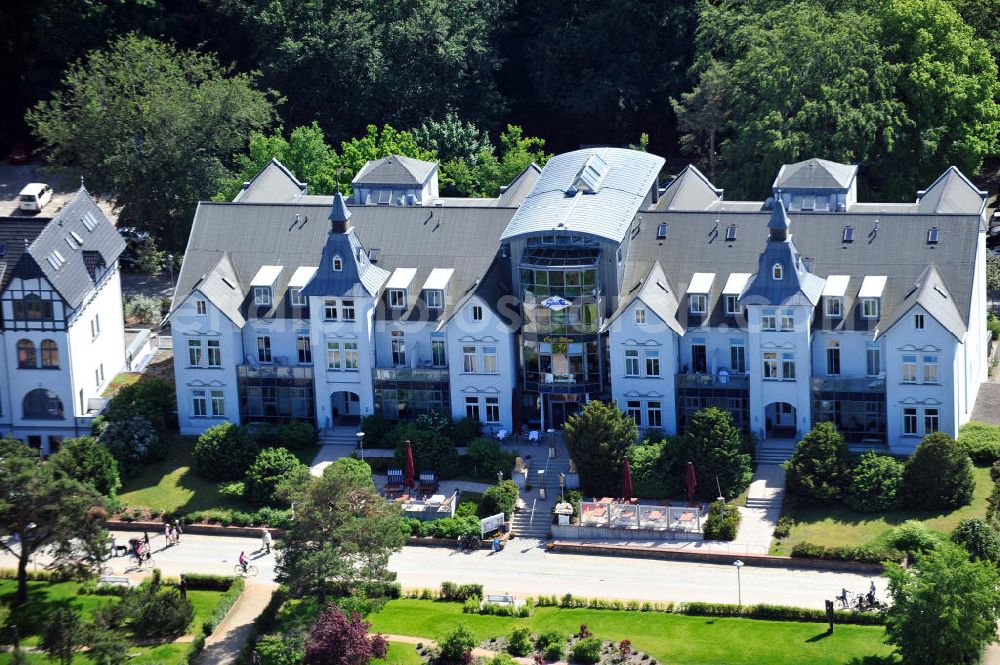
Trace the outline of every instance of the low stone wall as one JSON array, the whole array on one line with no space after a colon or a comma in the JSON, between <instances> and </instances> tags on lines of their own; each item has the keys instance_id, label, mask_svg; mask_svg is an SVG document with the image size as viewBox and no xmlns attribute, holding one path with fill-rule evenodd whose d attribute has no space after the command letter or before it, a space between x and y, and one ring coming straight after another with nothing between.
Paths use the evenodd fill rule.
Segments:
<instances>
[{"instance_id":1,"label":"low stone wall","mask_svg":"<svg viewBox=\"0 0 1000 665\"><path fill-rule=\"evenodd\" d=\"M260 527L249 527L227 526L212 524L194 524L181 524L182 535L187 534L240 537L251 537L260 538L261 534ZM151 522L135 521L129 522L114 520L108 520L105 524L105 528L112 531L149 532L150 536L163 534L164 522ZM285 534L283 529L268 527L272 537L276 538Z\"/></svg>"},{"instance_id":2,"label":"low stone wall","mask_svg":"<svg viewBox=\"0 0 1000 665\"><path fill-rule=\"evenodd\" d=\"M561 525L551 525L551 532L554 539L591 540L612 540L616 541L629 540L663 540L702 541L702 533L678 530L625 528L613 528L593 526Z\"/></svg>"}]
</instances>

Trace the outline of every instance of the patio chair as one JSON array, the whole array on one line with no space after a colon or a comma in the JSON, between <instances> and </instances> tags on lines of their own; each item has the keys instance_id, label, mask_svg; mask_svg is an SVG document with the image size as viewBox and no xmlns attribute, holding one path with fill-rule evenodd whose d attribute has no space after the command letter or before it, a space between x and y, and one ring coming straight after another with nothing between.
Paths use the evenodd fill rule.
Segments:
<instances>
[{"instance_id":1,"label":"patio chair","mask_svg":"<svg viewBox=\"0 0 1000 665\"><path fill-rule=\"evenodd\" d=\"M427 494L435 494L439 485L437 473L431 472L422 472L419 474L418 487L418 491Z\"/></svg>"},{"instance_id":2,"label":"patio chair","mask_svg":"<svg viewBox=\"0 0 1000 665\"><path fill-rule=\"evenodd\" d=\"M387 472L387 481L384 490L388 492L394 492L402 490L404 478L402 469L389 469Z\"/></svg>"}]
</instances>

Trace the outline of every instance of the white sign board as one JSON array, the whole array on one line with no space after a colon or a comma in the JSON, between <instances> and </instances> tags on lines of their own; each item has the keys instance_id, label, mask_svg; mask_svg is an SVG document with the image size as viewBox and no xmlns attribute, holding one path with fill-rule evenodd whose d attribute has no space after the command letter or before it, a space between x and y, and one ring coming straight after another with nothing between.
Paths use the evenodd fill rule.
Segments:
<instances>
[{"instance_id":1,"label":"white sign board","mask_svg":"<svg viewBox=\"0 0 1000 665\"><path fill-rule=\"evenodd\" d=\"M484 535L502 528L505 522L505 517L504 513L500 513L481 519L481 535L486 536Z\"/></svg>"},{"instance_id":2,"label":"white sign board","mask_svg":"<svg viewBox=\"0 0 1000 665\"><path fill-rule=\"evenodd\" d=\"M559 311L570 306L570 302L564 298L558 295L554 295L544 300L541 304L546 308L555 311Z\"/></svg>"}]
</instances>

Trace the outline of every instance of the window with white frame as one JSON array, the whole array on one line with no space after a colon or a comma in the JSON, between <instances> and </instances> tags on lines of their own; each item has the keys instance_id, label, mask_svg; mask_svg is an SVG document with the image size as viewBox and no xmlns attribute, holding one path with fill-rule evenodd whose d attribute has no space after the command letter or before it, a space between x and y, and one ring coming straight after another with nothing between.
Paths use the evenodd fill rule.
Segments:
<instances>
[{"instance_id":1,"label":"window with white frame","mask_svg":"<svg viewBox=\"0 0 1000 665\"><path fill-rule=\"evenodd\" d=\"M841 372L840 341L828 341L826 345L826 353L827 375L834 376L840 375Z\"/></svg>"},{"instance_id":2,"label":"window with white frame","mask_svg":"<svg viewBox=\"0 0 1000 665\"><path fill-rule=\"evenodd\" d=\"M938 383L939 376L938 371L938 355L923 355L923 383Z\"/></svg>"},{"instance_id":3,"label":"window with white frame","mask_svg":"<svg viewBox=\"0 0 1000 665\"><path fill-rule=\"evenodd\" d=\"M878 376L881 372L881 352L878 342L866 342L866 372L867 376L872 377Z\"/></svg>"},{"instance_id":4,"label":"window with white frame","mask_svg":"<svg viewBox=\"0 0 1000 665\"><path fill-rule=\"evenodd\" d=\"M202 300L196 300L196 312L198 315L202 315L206 314L207 310L207 306L206 301Z\"/></svg>"},{"instance_id":5,"label":"window with white frame","mask_svg":"<svg viewBox=\"0 0 1000 665\"><path fill-rule=\"evenodd\" d=\"M782 355L782 380L794 380L796 377L796 369L794 353L790 352L784 352Z\"/></svg>"},{"instance_id":6,"label":"window with white frame","mask_svg":"<svg viewBox=\"0 0 1000 665\"><path fill-rule=\"evenodd\" d=\"M500 406L498 397L485 397L485 407L486 421L487 423L496 424L500 422Z\"/></svg>"},{"instance_id":7,"label":"window with white frame","mask_svg":"<svg viewBox=\"0 0 1000 665\"><path fill-rule=\"evenodd\" d=\"M211 415L214 417L225 417L225 406L224 391L220 389L215 389L210 391L210 397Z\"/></svg>"},{"instance_id":8,"label":"window with white frame","mask_svg":"<svg viewBox=\"0 0 1000 665\"><path fill-rule=\"evenodd\" d=\"M270 336L266 335L257 335L258 358L259 362L266 363L272 363L272 358L271 341Z\"/></svg>"},{"instance_id":9,"label":"window with white frame","mask_svg":"<svg viewBox=\"0 0 1000 665\"><path fill-rule=\"evenodd\" d=\"M794 310L786 309L782 311L780 321L781 324L780 329L783 331L789 331L794 330Z\"/></svg>"},{"instance_id":10,"label":"window with white frame","mask_svg":"<svg viewBox=\"0 0 1000 665\"><path fill-rule=\"evenodd\" d=\"M861 314L863 319L877 319L879 315L879 298L861 298L862 313Z\"/></svg>"},{"instance_id":11,"label":"window with white frame","mask_svg":"<svg viewBox=\"0 0 1000 665\"><path fill-rule=\"evenodd\" d=\"M328 299L324 301L324 320L329 321L336 321L338 318L338 312L337 301L333 299Z\"/></svg>"},{"instance_id":12,"label":"window with white frame","mask_svg":"<svg viewBox=\"0 0 1000 665\"><path fill-rule=\"evenodd\" d=\"M660 377L660 364L659 351L646 349L643 354L645 367L645 376L650 377Z\"/></svg>"},{"instance_id":13,"label":"window with white frame","mask_svg":"<svg viewBox=\"0 0 1000 665\"><path fill-rule=\"evenodd\" d=\"M738 373L746 373L746 346L742 339L730 339L730 356L731 354L730 371Z\"/></svg>"},{"instance_id":14,"label":"window with white frame","mask_svg":"<svg viewBox=\"0 0 1000 665\"><path fill-rule=\"evenodd\" d=\"M493 345L489 346L484 346L482 350L483 370L484 374L497 374L497 347Z\"/></svg>"},{"instance_id":15,"label":"window with white frame","mask_svg":"<svg viewBox=\"0 0 1000 665\"><path fill-rule=\"evenodd\" d=\"M298 364L312 364L311 345L310 336L307 334L301 334L296 337L297 359Z\"/></svg>"},{"instance_id":16,"label":"window with white frame","mask_svg":"<svg viewBox=\"0 0 1000 665\"><path fill-rule=\"evenodd\" d=\"M221 341L218 339L206 339L207 363L208 367L215 368L220 368L222 365L221 350Z\"/></svg>"},{"instance_id":17,"label":"window with white frame","mask_svg":"<svg viewBox=\"0 0 1000 665\"><path fill-rule=\"evenodd\" d=\"M477 373L477 355L475 346L462 346L463 368L463 373Z\"/></svg>"},{"instance_id":18,"label":"window with white frame","mask_svg":"<svg viewBox=\"0 0 1000 665\"><path fill-rule=\"evenodd\" d=\"M707 295L703 294L689 294L689 311L693 314L705 314L707 311Z\"/></svg>"},{"instance_id":19,"label":"window with white frame","mask_svg":"<svg viewBox=\"0 0 1000 665\"><path fill-rule=\"evenodd\" d=\"M626 416L630 418L635 422L636 426L641 426L641 402L637 400L629 400L626 405Z\"/></svg>"},{"instance_id":20,"label":"window with white frame","mask_svg":"<svg viewBox=\"0 0 1000 665\"><path fill-rule=\"evenodd\" d=\"M636 349L627 349L625 352L625 376L632 377L638 377L640 373L639 366L639 351Z\"/></svg>"},{"instance_id":21,"label":"window with white frame","mask_svg":"<svg viewBox=\"0 0 1000 665\"><path fill-rule=\"evenodd\" d=\"M777 313L775 309L770 309L766 308L762 310L762 329L766 331L775 331L777 328Z\"/></svg>"},{"instance_id":22,"label":"window with white frame","mask_svg":"<svg viewBox=\"0 0 1000 665\"><path fill-rule=\"evenodd\" d=\"M257 306L271 306L271 288L267 286L255 286L253 289L254 304Z\"/></svg>"},{"instance_id":23,"label":"window with white frame","mask_svg":"<svg viewBox=\"0 0 1000 665\"><path fill-rule=\"evenodd\" d=\"M725 314L728 316L736 316L740 314L738 303L739 296L737 295L730 294L725 296L724 300L725 304Z\"/></svg>"},{"instance_id":24,"label":"window with white frame","mask_svg":"<svg viewBox=\"0 0 1000 665\"><path fill-rule=\"evenodd\" d=\"M648 428L662 427L662 410L660 401L648 401L646 411Z\"/></svg>"},{"instance_id":25,"label":"window with white frame","mask_svg":"<svg viewBox=\"0 0 1000 665\"><path fill-rule=\"evenodd\" d=\"M827 318L843 318L843 299L839 296L828 296L824 298L824 313Z\"/></svg>"},{"instance_id":26,"label":"window with white frame","mask_svg":"<svg viewBox=\"0 0 1000 665\"><path fill-rule=\"evenodd\" d=\"M425 300L426 304L429 309L443 309L443 291L436 289L425 290Z\"/></svg>"},{"instance_id":27,"label":"window with white frame","mask_svg":"<svg viewBox=\"0 0 1000 665\"><path fill-rule=\"evenodd\" d=\"M483 310L482 306L478 305L474 305L471 309L472 321L483 321Z\"/></svg>"},{"instance_id":28,"label":"window with white frame","mask_svg":"<svg viewBox=\"0 0 1000 665\"><path fill-rule=\"evenodd\" d=\"M636 325L641 325L646 323L646 310L642 308L636 308L634 311L634 321Z\"/></svg>"},{"instance_id":29,"label":"window with white frame","mask_svg":"<svg viewBox=\"0 0 1000 665\"><path fill-rule=\"evenodd\" d=\"M775 263L772 267L772 278L775 280L783 280L783 269L781 263Z\"/></svg>"},{"instance_id":30,"label":"window with white frame","mask_svg":"<svg viewBox=\"0 0 1000 665\"><path fill-rule=\"evenodd\" d=\"M403 331L391 331L391 352L393 365L398 367L406 365L406 356L405 337Z\"/></svg>"},{"instance_id":31,"label":"window with white frame","mask_svg":"<svg viewBox=\"0 0 1000 665\"><path fill-rule=\"evenodd\" d=\"M389 307L396 309L405 309L406 305L406 291L402 289L390 289L388 293L389 303Z\"/></svg>"},{"instance_id":32,"label":"window with white frame","mask_svg":"<svg viewBox=\"0 0 1000 665\"><path fill-rule=\"evenodd\" d=\"M355 321L355 307L354 300L343 300L341 303L341 316L343 321Z\"/></svg>"},{"instance_id":33,"label":"window with white frame","mask_svg":"<svg viewBox=\"0 0 1000 665\"><path fill-rule=\"evenodd\" d=\"M903 410L903 435L914 436L918 435L918 415L916 407L905 407Z\"/></svg>"},{"instance_id":34,"label":"window with white frame","mask_svg":"<svg viewBox=\"0 0 1000 665\"><path fill-rule=\"evenodd\" d=\"M902 356L902 379L903 383L917 383L917 356L906 354Z\"/></svg>"},{"instance_id":35,"label":"window with white frame","mask_svg":"<svg viewBox=\"0 0 1000 665\"><path fill-rule=\"evenodd\" d=\"M467 397L465 399L466 417L473 420L480 420L480 414L479 397Z\"/></svg>"},{"instance_id":36,"label":"window with white frame","mask_svg":"<svg viewBox=\"0 0 1000 665\"><path fill-rule=\"evenodd\" d=\"M343 260L339 255L335 255L332 260L332 269L338 272L343 270Z\"/></svg>"},{"instance_id":37,"label":"window with white frame","mask_svg":"<svg viewBox=\"0 0 1000 665\"><path fill-rule=\"evenodd\" d=\"M925 329L924 322L924 314L914 314L914 329L919 331Z\"/></svg>"},{"instance_id":38,"label":"window with white frame","mask_svg":"<svg viewBox=\"0 0 1000 665\"><path fill-rule=\"evenodd\" d=\"M327 369L335 371L341 370L343 366L343 361L341 343L338 341L327 341Z\"/></svg>"},{"instance_id":39,"label":"window with white frame","mask_svg":"<svg viewBox=\"0 0 1000 665\"><path fill-rule=\"evenodd\" d=\"M432 357L432 365L436 367L444 367L447 365L446 346L445 339L436 333L437 336L432 337L431 341Z\"/></svg>"},{"instance_id":40,"label":"window with white frame","mask_svg":"<svg viewBox=\"0 0 1000 665\"><path fill-rule=\"evenodd\" d=\"M939 431L939 410L936 408L924 408L924 435L930 434Z\"/></svg>"},{"instance_id":41,"label":"window with white frame","mask_svg":"<svg viewBox=\"0 0 1000 665\"><path fill-rule=\"evenodd\" d=\"M207 405L206 390L191 390L191 412L193 417L203 417L207 416Z\"/></svg>"},{"instance_id":42,"label":"window with white frame","mask_svg":"<svg viewBox=\"0 0 1000 665\"><path fill-rule=\"evenodd\" d=\"M343 368L347 371L357 371L359 368L359 363L358 344L355 342L345 342L343 356L344 363Z\"/></svg>"},{"instance_id":43,"label":"window with white frame","mask_svg":"<svg viewBox=\"0 0 1000 665\"><path fill-rule=\"evenodd\" d=\"M302 295L302 288L291 288L290 291L290 302L292 306L300 307L307 305L307 298Z\"/></svg>"},{"instance_id":44,"label":"window with white frame","mask_svg":"<svg viewBox=\"0 0 1000 665\"><path fill-rule=\"evenodd\" d=\"M777 352L768 352L763 352L763 378L766 380L779 380L780 378L778 370L778 356Z\"/></svg>"},{"instance_id":45,"label":"window with white frame","mask_svg":"<svg viewBox=\"0 0 1000 665\"><path fill-rule=\"evenodd\" d=\"M202 339L189 339L188 342L189 362L189 366L194 367L198 367L202 365Z\"/></svg>"}]
</instances>

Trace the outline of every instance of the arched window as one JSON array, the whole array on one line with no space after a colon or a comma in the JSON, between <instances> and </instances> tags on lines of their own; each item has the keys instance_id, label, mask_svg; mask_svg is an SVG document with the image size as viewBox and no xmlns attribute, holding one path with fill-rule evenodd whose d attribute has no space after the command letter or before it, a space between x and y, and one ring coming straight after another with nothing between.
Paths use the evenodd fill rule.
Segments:
<instances>
[{"instance_id":1,"label":"arched window","mask_svg":"<svg viewBox=\"0 0 1000 665\"><path fill-rule=\"evenodd\" d=\"M18 368L35 368L37 365L36 348L33 342L27 339L22 339L17 342Z\"/></svg>"},{"instance_id":2,"label":"arched window","mask_svg":"<svg viewBox=\"0 0 1000 665\"><path fill-rule=\"evenodd\" d=\"M343 267L343 263L341 257L337 255L333 257L332 266L334 271L341 271Z\"/></svg>"},{"instance_id":3,"label":"arched window","mask_svg":"<svg viewBox=\"0 0 1000 665\"><path fill-rule=\"evenodd\" d=\"M42 388L38 388L27 393L23 401L23 411L25 419L64 419L63 405L59 397L52 391Z\"/></svg>"},{"instance_id":4,"label":"arched window","mask_svg":"<svg viewBox=\"0 0 1000 665\"><path fill-rule=\"evenodd\" d=\"M44 368L59 368L59 353L57 343L50 339L44 339L41 344L41 366Z\"/></svg>"},{"instance_id":5,"label":"arched window","mask_svg":"<svg viewBox=\"0 0 1000 665\"><path fill-rule=\"evenodd\" d=\"M781 263L775 263L772 268L772 276L774 280L781 280L783 277L783 269Z\"/></svg>"}]
</instances>

